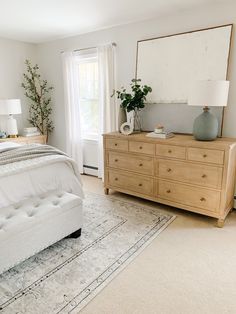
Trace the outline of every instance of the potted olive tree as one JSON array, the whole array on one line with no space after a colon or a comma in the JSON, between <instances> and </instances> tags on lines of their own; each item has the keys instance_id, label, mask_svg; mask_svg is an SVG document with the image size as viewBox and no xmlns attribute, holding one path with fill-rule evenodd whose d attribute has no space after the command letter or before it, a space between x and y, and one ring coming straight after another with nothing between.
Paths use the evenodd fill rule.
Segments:
<instances>
[{"instance_id":1,"label":"potted olive tree","mask_svg":"<svg viewBox=\"0 0 236 314\"><path fill-rule=\"evenodd\" d=\"M29 60L25 60L26 69L26 73L23 74L24 81L21 85L25 91L25 96L30 100L29 111L29 120L28 118L29 123L35 127L37 127L41 134L46 135L47 142L48 140L49 133L51 133L54 129L52 120L51 119L52 110L51 103L51 98L50 94L53 89L53 86L48 86L47 80L43 80L39 72L39 67L37 64L33 66Z\"/></svg>"},{"instance_id":2,"label":"potted olive tree","mask_svg":"<svg viewBox=\"0 0 236 314\"><path fill-rule=\"evenodd\" d=\"M129 112L133 111L134 112L133 117L133 123L134 131L139 132L142 130L141 124L140 111L145 107L146 95L147 97L148 93L152 92L152 88L149 86L145 85L141 85L141 79L132 79L130 86L131 86L131 90L130 94L123 86L120 90L114 91L113 95L117 94L116 95L116 96L121 102L120 107L124 109L125 111Z\"/></svg>"}]
</instances>

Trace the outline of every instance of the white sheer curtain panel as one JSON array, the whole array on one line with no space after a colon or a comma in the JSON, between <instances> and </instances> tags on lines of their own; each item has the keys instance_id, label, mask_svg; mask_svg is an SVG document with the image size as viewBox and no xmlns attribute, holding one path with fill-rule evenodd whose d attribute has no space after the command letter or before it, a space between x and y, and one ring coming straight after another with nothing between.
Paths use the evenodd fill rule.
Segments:
<instances>
[{"instance_id":1,"label":"white sheer curtain panel","mask_svg":"<svg viewBox=\"0 0 236 314\"><path fill-rule=\"evenodd\" d=\"M80 173L83 173L83 143L81 137L80 109L79 102L79 82L77 66L76 61L76 54L73 52L63 52L62 55L63 77L64 83L65 114L66 144L66 150L68 155L75 160L79 168Z\"/></svg>"},{"instance_id":2,"label":"white sheer curtain panel","mask_svg":"<svg viewBox=\"0 0 236 314\"><path fill-rule=\"evenodd\" d=\"M99 105L100 113L100 131L98 145L99 143L98 173L98 177L103 179L104 175L104 168L103 147L103 143L102 134L109 132L116 131L117 129L117 122L118 110L116 102L115 97L111 97L113 91L116 87L116 63L115 46L112 44L108 44L106 45L98 47L98 55L99 77L99 97L100 107Z\"/></svg>"}]
</instances>

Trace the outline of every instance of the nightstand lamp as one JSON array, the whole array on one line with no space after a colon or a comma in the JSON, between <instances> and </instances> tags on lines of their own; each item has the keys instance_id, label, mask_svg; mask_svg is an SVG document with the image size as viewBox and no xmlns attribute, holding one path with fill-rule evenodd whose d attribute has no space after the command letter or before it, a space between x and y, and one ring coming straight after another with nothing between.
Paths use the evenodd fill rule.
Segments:
<instances>
[{"instance_id":1,"label":"nightstand lamp","mask_svg":"<svg viewBox=\"0 0 236 314\"><path fill-rule=\"evenodd\" d=\"M16 137L17 137L18 133L17 125L17 121L13 118L13 114L21 114L21 104L20 99L0 99L0 115L8 115L7 124L7 129L6 131L8 136L13 138Z\"/></svg>"},{"instance_id":2,"label":"nightstand lamp","mask_svg":"<svg viewBox=\"0 0 236 314\"><path fill-rule=\"evenodd\" d=\"M227 106L229 86L229 81L223 80L203 80L201 81L196 81L190 92L188 100L188 105L197 106L203 106L203 113L201 114L195 119L193 127L193 134L196 140L207 141L211 141L216 139L218 134L218 120L214 115L209 112L211 106L215 106L220 107Z\"/></svg>"}]
</instances>

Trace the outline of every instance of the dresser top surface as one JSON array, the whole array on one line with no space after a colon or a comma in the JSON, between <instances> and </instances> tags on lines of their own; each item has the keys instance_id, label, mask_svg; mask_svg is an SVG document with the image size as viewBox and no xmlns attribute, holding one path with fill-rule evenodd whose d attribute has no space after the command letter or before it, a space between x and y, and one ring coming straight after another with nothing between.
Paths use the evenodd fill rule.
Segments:
<instances>
[{"instance_id":1,"label":"dresser top surface","mask_svg":"<svg viewBox=\"0 0 236 314\"><path fill-rule=\"evenodd\" d=\"M38 135L34 136L30 136L26 137L22 136L19 136L15 138L0 138L0 142L8 142L10 141L15 142L20 141L31 140L44 138L47 136L43 135Z\"/></svg>"},{"instance_id":2,"label":"dresser top surface","mask_svg":"<svg viewBox=\"0 0 236 314\"><path fill-rule=\"evenodd\" d=\"M229 138L225 137L219 138L213 141L196 141L192 135L177 134L176 133L174 137L168 139L164 139L147 137L148 132L135 133L127 136L122 134L118 132L110 132L112 133L108 133L104 134L104 137L113 138L125 139L127 140L142 141L159 144L176 145L183 146L187 146L203 148L216 149L225 149L230 147L236 145L236 138Z\"/></svg>"}]
</instances>

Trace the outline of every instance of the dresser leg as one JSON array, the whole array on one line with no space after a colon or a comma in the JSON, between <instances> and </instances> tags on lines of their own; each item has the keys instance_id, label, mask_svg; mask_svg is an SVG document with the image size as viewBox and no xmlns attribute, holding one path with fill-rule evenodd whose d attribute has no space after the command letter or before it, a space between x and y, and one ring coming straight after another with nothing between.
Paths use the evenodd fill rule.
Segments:
<instances>
[{"instance_id":1,"label":"dresser leg","mask_svg":"<svg viewBox=\"0 0 236 314\"><path fill-rule=\"evenodd\" d=\"M217 222L217 227L220 228L224 227L225 220L223 219L218 219Z\"/></svg>"},{"instance_id":2,"label":"dresser leg","mask_svg":"<svg viewBox=\"0 0 236 314\"><path fill-rule=\"evenodd\" d=\"M108 188L104 188L104 191L105 195L109 195L109 189Z\"/></svg>"}]
</instances>

